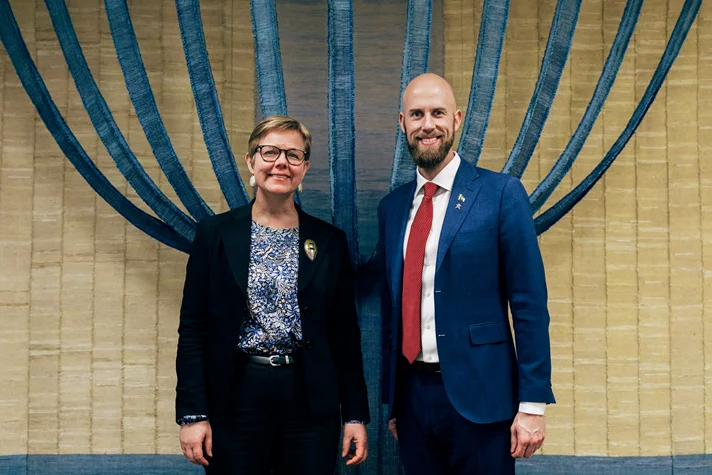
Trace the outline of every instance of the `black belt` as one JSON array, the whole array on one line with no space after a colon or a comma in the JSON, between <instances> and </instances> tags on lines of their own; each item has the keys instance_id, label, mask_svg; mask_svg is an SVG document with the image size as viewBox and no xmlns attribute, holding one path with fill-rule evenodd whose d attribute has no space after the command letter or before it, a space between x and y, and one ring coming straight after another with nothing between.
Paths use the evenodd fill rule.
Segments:
<instances>
[{"instance_id":1,"label":"black belt","mask_svg":"<svg viewBox=\"0 0 712 475\"><path fill-rule=\"evenodd\" d=\"M412 370L420 372L436 373L440 373L441 371L440 367L440 363L429 363L417 360L412 362L410 366Z\"/></svg>"},{"instance_id":2,"label":"black belt","mask_svg":"<svg viewBox=\"0 0 712 475\"><path fill-rule=\"evenodd\" d=\"M294 356L290 355L273 355L267 356L251 355L247 355L247 361L254 363L268 365L276 367L287 365L291 365L295 364Z\"/></svg>"}]
</instances>

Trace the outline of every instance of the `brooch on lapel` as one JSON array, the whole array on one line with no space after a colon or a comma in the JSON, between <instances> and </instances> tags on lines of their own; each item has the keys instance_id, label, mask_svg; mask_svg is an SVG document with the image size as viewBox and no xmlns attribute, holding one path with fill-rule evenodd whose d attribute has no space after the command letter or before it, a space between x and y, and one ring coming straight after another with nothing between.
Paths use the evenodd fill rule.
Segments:
<instances>
[{"instance_id":1,"label":"brooch on lapel","mask_svg":"<svg viewBox=\"0 0 712 475\"><path fill-rule=\"evenodd\" d=\"M461 210L461 208L462 204L459 202L465 202L465 197L461 194L459 194L458 198L458 202L455 206L455 207L457 210Z\"/></svg>"},{"instance_id":2,"label":"brooch on lapel","mask_svg":"<svg viewBox=\"0 0 712 475\"><path fill-rule=\"evenodd\" d=\"M317 247L315 242L311 239L307 239L304 244L304 249L307 256L311 261L314 261L316 257L317 253Z\"/></svg>"}]
</instances>

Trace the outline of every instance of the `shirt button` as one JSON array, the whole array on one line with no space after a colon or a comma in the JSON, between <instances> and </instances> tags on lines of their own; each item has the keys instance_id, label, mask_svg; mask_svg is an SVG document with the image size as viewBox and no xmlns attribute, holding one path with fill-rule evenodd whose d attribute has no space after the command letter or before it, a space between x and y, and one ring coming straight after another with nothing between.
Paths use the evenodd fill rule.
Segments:
<instances>
[{"instance_id":1,"label":"shirt button","mask_svg":"<svg viewBox=\"0 0 712 475\"><path fill-rule=\"evenodd\" d=\"M429 330L431 329L431 326L430 325L426 325L426 329Z\"/></svg>"},{"instance_id":2,"label":"shirt button","mask_svg":"<svg viewBox=\"0 0 712 475\"><path fill-rule=\"evenodd\" d=\"M426 295L426 297L430 297L432 295L431 292L427 292Z\"/></svg>"},{"instance_id":3,"label":"shirt button","mask_svg":"<svg viewBox=\"0 0 712 475\"><path fill-rule=\"evenodd\" d=\"M433 359L433 357L432 356L428 356L427 359L427 361L432 361Z\"/></svg>"}]
</instances>

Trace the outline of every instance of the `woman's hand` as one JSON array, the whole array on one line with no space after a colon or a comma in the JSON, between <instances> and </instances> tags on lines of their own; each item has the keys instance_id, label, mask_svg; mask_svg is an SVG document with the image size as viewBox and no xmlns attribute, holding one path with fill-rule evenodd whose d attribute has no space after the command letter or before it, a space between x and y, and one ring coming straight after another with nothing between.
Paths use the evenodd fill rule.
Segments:
<instances>
[{"instance_id":1,"label":"woman's hand","mask_svg":"<svg viewBox=\"0 0 712 475\"><path fill-rule=\"evenodd\" d=\"M346 466L353 466L358 465L365 461L368 455L368 444L366 427L364 424L356 423L346 423L344 426L344 433L342 445L342 457L347 457ZM352 441L355 446L355 453L349 450Z\"/></svg>"},{"instance_id":2,"label":"woman's hand","mask_svg":"<svg viewBox=\"0 0 712 475\"><path fill-rule=\"evenodd\" d=\"M184 455L191 463L198 464L205 466L210 465L205 456L212 457L212 432L210 424L207 420L183 425L180 429L180 442L182 451Z\"/></svg>"}]
</instances>

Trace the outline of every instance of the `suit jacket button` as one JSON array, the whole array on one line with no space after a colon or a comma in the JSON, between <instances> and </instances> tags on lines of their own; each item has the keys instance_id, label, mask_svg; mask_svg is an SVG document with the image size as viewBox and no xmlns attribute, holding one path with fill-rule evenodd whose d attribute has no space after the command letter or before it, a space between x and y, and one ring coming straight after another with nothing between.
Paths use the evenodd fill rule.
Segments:
<instances>
[{"instance_id":1,"label":"suit jacket button","mask_svg":"<svg viewBox=\"0 0 712 475\"><path fill-rule=\"evenodd\" d=\"M305 306L302 310L302 314L307 315L309 314L310 310L311 309L307 306Z\"/></svg>"},{"instance_id":2,"label":"suit jacket button","mask_svg":"<svg viewBox=\"0 0 712 475\"><path fill-rule=\"evenodd\" d=\"M308 340L304 342L305 348L310 349L314 346L313 345L312 341Z\"/></svg>"}]
</instances>

